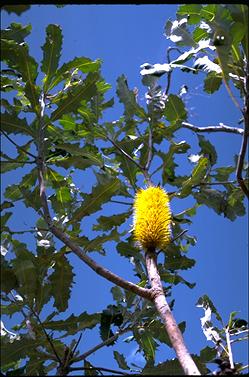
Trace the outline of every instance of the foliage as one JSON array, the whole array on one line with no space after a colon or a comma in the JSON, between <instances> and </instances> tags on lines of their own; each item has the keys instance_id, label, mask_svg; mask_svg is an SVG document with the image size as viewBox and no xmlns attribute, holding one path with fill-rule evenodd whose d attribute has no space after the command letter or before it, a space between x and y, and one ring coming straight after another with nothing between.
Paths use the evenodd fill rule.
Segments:
<instances>
[{"instance_id":1,"label":"foliage","mask_svg":"<svg viewBox=\"0 0 249 377\"><path fill-rule=\"evenodd\" d=\"M99 326L100 340L111 346L117 341L114 330L118 328L120 334L130 330L132 335L127 341L135 340L147 363L140 374L160 375L181 373L179 362L175 358L156 365L155 357L157 349L161 343L171 347L170 341L162 326L155 308L149 302L117 286L111 288L114 303L99 313L72 315L64 318L61 314L70 307L71 293L75 283L70 248L56 243L42 215L42 204L38 185L37 156L41 147L41 126L43 131L42 145L46 166L46 185L55 223L86 253L96 251L104 255L106 242L115 242L118 253L132 263L140 287L148 285L145 261L128 233L127 221L131 218L133 199L142 175L145 183L156 176L154 183L166 185L171 196L181 200L191 196L194 206L180 214L173 214L172 233L174 240L164 252L164 260L158 267L168 298L174 285L184 284L191 289L196 285L185 280L180 273L195 266L195 261L187 256L188 248L196 244L196 238L182 233L182 224L189 223L200 205L205 205L232 221L245 214L244 195L236 181L235 174L238 158L234 158L234 166L219 166L216 149L206 137L197 135L200 150L197 160L184 176L179 175L175 160L180 153L187 162L190 145L183 140L177 141L178 132L188 119L188 109L181 96L171 93L163 94L155 78L147 77L147 107L140 106L124 75L117 79L117 95L124 108L124 113L118 121L103 121L103 112L114 105L114 100L105 98L110 87L101 75L101 61L79 56L61 65L63 34L60 26L53 24L47 26L41 62L37 62L30 54L26 39L32 31L32 26L13 23L7 29L2 31L1 48L4 65L2 72L2 105L1 132L16 148L17 156L2 153L2 173L22 170L22 177L16 184L6 188L2 205L3 214L1 219L2 243L2 313L9 316L18 313L23 317L14 334L4 329L2 339L2 371L8 375L47 375L58 366L57 361L68 357L68 369L76 362L84 359L85 375L91 375L93 366L79 354L76 334ZM203 90L211 95L224 84L231 95L230 84L238 95L244 99L245 60L248 61L248 32L246 23L248 8L243 5L209 5L179 5L176 22L167 21L164 35L184 51L167 68L168 81L173 71L179 68L188 74L205 72ZM214 332L224 343L226 330L234 338L246 329L246 321L235 317L236 313L232 312L227 326L223 324L221 318L208 296L203 296L197 304L211 311L222 325L218 330L211 323L203 322L203 329L213 340ZM34 247L19 240L17 231L13 230L9 220L14 216L19 201L34 211L37 225L30 232L34 234L36 243ZM203 375L210 372L206 364L216 357L217 338L214 347L206 347L193 357ZM80 172L83 177L93 172L94 183L89 191L81 191L74 182L74 175ZM120 369L132 371L124 355L114 350L114 357ZM85 218L90 219L95 238L89 239L84 232ZM125 203L124 213L115 213L115 201ZM103 215L103 208L111 203L114 209L114 215ZM13 10L18 14L28 9L27 5L19 5ZM152 161L160 161L155 171L151 170ZM52 309L49 315L42 320L49 304ZM184 333L186 322L178 324ZM13 11L12 6L4 6L7 12ZM236 364L236 371L243 367Z\"/></svg>"}]
</instances>

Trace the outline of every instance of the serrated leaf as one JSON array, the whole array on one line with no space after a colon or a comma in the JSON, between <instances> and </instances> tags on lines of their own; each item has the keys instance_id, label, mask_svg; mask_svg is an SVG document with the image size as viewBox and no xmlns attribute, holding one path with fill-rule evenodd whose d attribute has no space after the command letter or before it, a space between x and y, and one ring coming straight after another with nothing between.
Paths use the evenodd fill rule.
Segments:
<instances>
[{"instance_id":1,"label":"serrated leaf","mask_svg":"<svg viewBox=\"0 0 249 377\"><path fill-rule=\"evenodd\" d=\"M164 111L164 114L168 121L172 123L173 124L183 121L186 119L187 115L183 101L178 96L171 94L168 97Z\"/></svg>"},{"instance_id":2,"label":"serrated leaf","mask_svg":"<svg viewBox=\"0 0 249 377\"><path fill-rule=\"evenodd\" d=\"M32 339L28 338L25 336L21 335L19 340L15 340L11 343L7 341L2 342L1 347L1 360L2 366L3 366L14 361L18 361L21 359L36 353L36 347L40 345Z\"/></svg>"},{"instance_id":3,"label":"serrated leaf","mask_svg":"<svg viewBox=\"0 0 249 377\"><path fill-rule=\"evenodd\" d=\"M159 274L161 275L161 279L166 282L170 284L172 284L176 285L180 283L182 283L186 285L191 289L195 287L196 283L191 283L187 281L182 277L176 273L170 273L166 271Z\"/></svg>"},{"instance_id":4,"label":"serrated leaf","mask_svg":"<svg viewBox=\"0 0 249 377\"><path fill-rule=\"evenodd\" d=\"M216 72L210 72L206 77L204 80L204 89L208 94L212 94L219 89L222 83L222 78L221 74L217 74Z\"/></svg>"},{"instance_id":5,"label":"serrated leaf","mask_svg":"<svg viewBox=\"0 0 249 377\"><path fill-rule=\"evenodd\" d=\"M99 60L92 61L91 59L83 57L78 58L78 56L71 61L62 65L57 71L48 88L49 91L59 84L62 81L71 76L71 75L70 71L77 68L84 73L94 72L98 71L101 65L101 61Z\"/></svg>"},{"instance_id":6,"label":"serrated leaf","mask_svg":"<svg viewBox=\"0 0 249 377\"><path fill-rule=\"evenodd\" d=\"M211 61L208 57L209 56L206 56L199 58L195 61L194 66L195 69L199 69L209 73L211 72L215 72L217 74L221 74L221 69L219 65Z\"/></svg>"},{"instance_id":7,"label":"serrated leaf","mask_svg":"<svg viewBox=\"0 0 249 377\"><path fill-rule=\"evenodd\" d=\"M105 202L109 201L112 196L115 195L120 187L120 183L117 178L107 177L103 183L100 183L93 187L91 194L86 194L82 206L75 211L70 222L74 222L79 220L86 216L99 210Z\"/></svg>"},{"instance_id":8,"label":"serrated leaf","mask_svg":"<svg viewBox=\"0 0 249 377\"><path fill-rule=\"evenodd\" d=\"M225 193L217 190L206 188L201 188L200 192L193 193L193 195L199 204L204 204L213 209L216 213L220 215L222 213L223 213L226 207Z\"/></svg>"},{"instance_id":9,"label":"serrated leaf","mask_svg":"<svg viewBox=\"0 0 249 377\"><path fill-rule=\"evenodd\" d=\"M122 291L120 287L116 286L115 286L111 288L111 293L112 291L113 298L117 303L121 303L123 301L124 297L123 291Z\"/></svg>"},{"instance_id":10,"label":"serrated leaf","mask_svg":"<svg viewBox=\"0 0 249 377\"><path fill-rule=\"evenodd\" d=\"M124 104L125 109L124 113L126 121L127 120L131 120L135 114L141 118L145 118L146 114L142 107L139 106L136 101L136 97L133 91L128 88L127 80L125 76L121 75L117 80L117 88L116 92L118 96L120 101Z\"/></svg>"},{"instance_id":11,"label":"serrated leaf","mask_svg":"<svg viewBox=\"0 0 249 377\"><path fill-rule=\"evenodd\" d=\"M22 119L15 115L6 112L1 114L1 128L6 132L9 134L23 134L34 137L33 130L28 125L26 121L26 119Z\"/></svg>"},{"instance_id":12,"label":"serrated leaf","mask_svg":"<svg viewBox=\"0 0 249 377\"><path fill-rule=\"evenodd\" d=\"M153 337L163 343L172 348L172 344L170 339L165 329L165 326L161 321L157 320L153 320L150 324L146 331L150 332ZM184 332L186 327L186 322L184 321L180 323L179 322L178 327L183 335Z\"/></svg>"},{"instance_id":13,"label":"serrated leaf","mask_svg":"<svg viewBox=\"0 0 249 377\"><path fill-rule=\"evenodd\" d=\"M202 135L198 135L199 143L199 145L201 149L202 154L204 154L209 160L211 165L214 165L217 161L217 154L215 148L211 143L210 141L206 140L204 136Z\"/></svg>"},{"instance_id":14,"label":"serrated leaf","mask_svg":"<svg viewBox=\"0 0 249 377\"><path fill-rule=\"evenodd\" d=\"M215 174L213 174L213 178L214 176L217 181L227 181L231 173L233 173L235 171L235 167L231 166L229 166L225 167L217 168L214 170Z\"/></svg>"},{"instance_id":15,"label":"serrated leaf","mask_svg":"<svg viewBox=\"0 0 249 377\"><path fill-rule=\"evenodd\" d=\"M71 290L73 282L74 273L72 271L72 266L64 255L57 255L55 259L55 263L53 267L54 271L49 277L48 279L51 284L51 292L54 298L54 307L62 312L66 310L68 306L68 302L71 294Z\"/></svg>"},{"instance_id":16,"label":"serrated leaf","mask_svg":"<svg viewBox=\"0 0 249 377\"><path fill-rule=\"evenodd\" d=\"M4 39L13 40L18 43L20 44L20 43L24 42L24 40L30 33L32 28L31 24L24 26L22 24L13 22L10 25L7 29L1 30L1 38Z\"/></svg>"},{"instance_id":17,"label":"serrated leaf","mask_svg":"<svg viewBox=\"0 0 249 377\"><path fill-rule=\"evenodd\" d=\"M75 111L79 108L82 100L89 100L97 93L97 89L96 84L99 78L98 73L89 73L85 80L82 83L75 86L69 91L66 97L61 100L58 104L58 108L51 114L51 122L61 118L64 115L70 112Z\"/></svg>"},{"instance_id":18,"label":"serrated leaf","mask_svg":"<svg viewBox=\"0 0 249 377\"><path fill-rule=\"evenodd\" d=\"M89 314L86 312L84 312L79 315L75 316L74 313L64 320L58 320L52 321L52 320L47 318L47 319L44 323L43 321L43 326L47 329L66 332L67 335L73 335L78 333L83 330L87 329L91 329L95 327L100 321L100 314L96 313L97 314Z\"/></svg>"},{"instance_id":19,"label":"serrated leaf","mask_svg":"<svg viewBox=\"0 0 249 377\"><path fill-rule=\"evenodd\" d=\"M38 65L34 58L29 55L28 47L25 43L19 44L16 43L12 40L5 40L1 40L1 45L2 59L12 68L18 71L22 76L22 80L26 83L25 89L25 93L35 111L38 112L40 106L38 101L39 95L39 87L36 86L35 83L38 73L37 69Z\"/></svg>"},{"instance_id":20,"label":"serrated leaf","mask_svg":"<svg viewBox=\"0 0 249 377\"><path fill-rule=\"evenodd\" d=\"M165 26L165 36L169 39L174 43L178 45L191 46L195 46L195 43L190 32L188 31L187 26L188 21L187 18L182 18L178 20L176 20L173 22L170 20L168 20Z\"/></svg>"},{"instance_id":21,"label":"serrated leaf","mask_svg":"<svg viewBox=\"0 0 249 377\"><path fill-rule=\"evenodd\" d=\"M202 307L205 309L210 308L212 312L213 313L214 313L218 321L220 321L222 324L222 319L220 315L217 310L212 301L209 297L208 295L202 295L198 300L195 306Z\"/></svg>"},{"instance_id":22,"label":"serrated leaf","mask_svg":"<svg viewBox=\"0 0 249 377\"><path fill-rule=\"evenodd\" d=\"M182 368L178 360L179 359L172 359L154 366L147 366L143 369L141 374L144 375L158 376L159 375L166 376L177 375L175 376L184 375L183 369Z\"/></svg>"},{"instance_id":23,"label":"serrated leaf","mask_svg":"<svg viewBox=\"0 0 249 377\"><path fill-rule=\"evenodd\" d=\"M118 226L122 225L130 215L131 213L131 211L125 213L109 216L100 216L98 219L98 225L93 225L93 230L99 231L100 230L106 231Z\"/></svg>"},{"instance_id":24,"label":"serrated leaf","mask_svg":"<svg viewBox=\"0 0 249 377\"><path fill-rule=\"evenodd\" d=\"M114 357L118 364L119 368L120 368L124 370L130 370L129 366L128 366L126 361L124 355L119 353L120 352L114 351L113 350Z\"/></svg>"},{"instance_id":25,"label":"serrated leaf","mask_svg":"<svg viewBox=\"0 0 249 377\"><path fill-rule=\"evenodd\" d=\"M215 348L212 348L208 346L205 347L205 348L200 351L200 359L204 364L211 361L216 357L217 351Z\"/></svg>"},{"instance_id":26,"label":"serrated leaf","mask_svg":"<svg viewBox=\"0 0 249 377\"><path fill-rule=\"evenodd\" d=\"M165 263L165 267L166 269L171 271L178 270L185 270L191 268L195 265L196 261L193 259L189 258L184 255L179 254L177 255L170 255L170 253L168 253L166 262Z\"/></svg>"},{"instance_id":27,"label":"serrated leaf","mask_svg":"<svg viewBox=\"0 0 249 377\"><path fill-rule=\"evenodd\" d=\"M46 42L42 48L43 52L43 58L42 62L41 69L45 74L44 83L44 91L46 92L57 70L61 53L62 43L62 31L60 25L51 24L46 27Z\"/></svg>"},{"instance_id":28,"label":"serrated leaf","mask_svg":"<svg viewBox=\"0 0 249 377\"><path fill-rule=\"evenodd\" d=\"M18 281L13 268L12 267L4 258L1 254L1 289L8 294L12 289L16 289L18 286Z\"/></svg>"},{"instance_id":29,"label":"serrated leaf","mask_svg":"<svg viewBox=\"0 0 249 377\"><path fill-rule=\"evenodd\" d=\"M197 164L193 170L191 174L191 177L187 179L188 180L183 183L182 190L180 194L181 198L188 196L192 191L192 186L199 184L204 177L207 171L207 168L209 164L209 160L205 157L201 157L203 158L200 158Z\"/></svg>"}]
</instances>

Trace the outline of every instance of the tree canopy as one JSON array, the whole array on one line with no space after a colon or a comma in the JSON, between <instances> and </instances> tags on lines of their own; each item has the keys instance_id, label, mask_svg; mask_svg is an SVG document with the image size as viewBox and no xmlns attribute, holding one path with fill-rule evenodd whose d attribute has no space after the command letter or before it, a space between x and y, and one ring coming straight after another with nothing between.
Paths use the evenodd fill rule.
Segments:
<instances>
[{"instance_id":1,"label":"tree canopy","mask_svg":"<svg viewBox=\"0 0 249 377\"><path fill-rule=\"evenodd\" d=\"M63 28L56 24L48 24L40 62L31 55L26 39L32 32L32 24L12 23L1 32L1 83L2 96L1 133L4 141L13 147L13 152L1 150L1 174L12 172L17 176L16 184L8 185L3 193L1 225L1 280L2 314L10 318L17 313L23 318L10 332L7 322L2 324L1 369L4 375L68 375L78 372L84 375L99 375L103 373L163 375L190 374L211 374L210 363L216 363L219 372L243 373L246 367L241 361L233 358L232 344L245 340L248 335L247 321L231 308L230 318L223 318L208 295L201 296L196 304L204 310L200 330L210 342L196 355L184 345L184 330L192 324L185 321L176 324L174 317L174 287L179 284L185 285L192 294L196 282L186 281L184 272L195 267L196 261L188 255L189 250L198 244L196 238L188 233L184 227L191 224L200 206L206 206L220 216L233 221L246 214L246 201L248 197L248 163L246 155L249 128L248 123L248 6L240 4L187 4L178 6L176 19L166 21L164 35L173 44L168 48L165 62L142 63L140 72L147 103L141 104L137 88L130 88L128 77L121 73L117 79L116 98L107 98L110 87L101 73L102 63L100 59L93 60L80 54L65 63L61 58L63 43ZM169 199L185 202L190 198L192 206L171 215L171 243L158 250L143 250L137 245L131 228L134 198L139 189L152 186L165 188ZM177 93L171 90L174 73L180 69L186 75L200 75L204 93L212 95L224 87L231 98L231 105L238 109L238 124L231 126L219 119L216 125L200 126L189 122L189 108L184 96L188 89L185 85L180 86ZM79 316L70 311L70 298L77 281L74 269L82 263L111 283L111 303L100 312L92 312L91 308L84 309ZM135 341L146 362L143 368L128 362L124 354L114 350L110 357L116 359L116 371L91 363L87 358L99 349L117 344L121 336L127 333L126 343ZM233 166L218 164L219 153L209 138L210 133L224 133L224 137L239 138L241 146L234 158ZM131 282L107 266L104 260L109 244L113 244L122 264L123 260L132 264L134 276ZM13 229L9 221L16 216L16 209L19 203L23 204L23 218L31 213L36 221L32 229ZM83 333L98 327L99 343L84 352L81 347ZM156 353L161 344L172 347L177 356L170 359L165 352L164 362L156 363ZM199 152L194 154L190 144L184 140L178 141L183 129L195 134ZM119 119L107 119L106 113L118 102L123 105L123 113ZM77 183L77 176L89 181L89 173L93 178L90 190L82 190ZM30 6L3 6L7 12L19 14L28 10ZM179 161L191 162L186 169L179 169ZM86 282L86 289L91 290L91 282ZM161 86L161 78L165 79L166 87ZM123 212L117 211L122 205Z\"/></svg>"}]
</instances>

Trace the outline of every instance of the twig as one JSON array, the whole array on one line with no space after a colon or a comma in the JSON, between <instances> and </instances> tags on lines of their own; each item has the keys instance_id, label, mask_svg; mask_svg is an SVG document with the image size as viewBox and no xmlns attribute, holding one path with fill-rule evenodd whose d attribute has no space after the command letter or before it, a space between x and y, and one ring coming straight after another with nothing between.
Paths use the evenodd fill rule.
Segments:
<instances>
[{"instance_id":1,"label":"twig","mask_svg":"<svg viewBox=\"0 0 249 377\"><path fill-rule=\"evenodd\" d=\"M146 250L145 257L146 265L149 277L153 292L153 301L162 319L167 333L178 358L180 364L183 370L186 375L201 375L191 356L185 344L183 339L182 334L178 326L172 313L168 303L167 303L163 288L157 266L157 256L154 249L152 250Z\"/></svg>"},{"instance_id":2,"label":"twig","mask_svg":"<svg viewBox=\"0 0 249 377\"><path fill-rule=\"evenodd\" d=\"M148 146L148 155L146 164L144 169L148 172L150 166L152 161L152 156L153 158L152 154L153 144L153 137L152 128L150 124L149 123L149 127L148 131L149 129Z\"/></svg>"},{"instance_id":3,"label":"twig","mask_svg":"<svg viewBox=\"0 0 249 377\"><path fill-rule=\"evenodd\" d=\"M167 50L167 63L170 64L171 62L170 56L170 52L176 50L174 51L178 51L181 54L182 53L178 48L174 47L169 47ZM165 92L165 93L167 96L170 88L170 87L172 71L171 69L167 74L167 86Z\"/></svg>"},{"instance_id":4,"label":"twig","mask_svg":"<svg viewBox=\"0 0 249 377\"><path fill-rule=\"evenodd\" d=\"M123 372L111 369L100 367L70 367L68 368L69 372L71 371L75 371L92 370L90 371L96 370L110 372L122 375L128 375L128 373Z\"/></svg>"},{"instance_id":5,"label":"twig","mask_svg":"<svg viewBox=\"0 0 249 377\"><path fill-rule=\"evenodd\" d=\"M244 124L244 133L240 151L238 159L237 166L236 174L237 180L242 190L248 198L249 196L249 191L243 179L242 174L243 166L247 148L247 145L249 133L249 114L248 116L249 108L249 76L248 67L249 63L247 61L247 67L245 88L247 95L246 93L245 100L245 105L243 110Z\"/></svg>"},{"instance_id":6,"label":"twig","mask_svg":"<svg viewBox=\"0 0 249 377\"><path fill-rule=\"evenodd\" d=\"M104 341L87 351L81 355L77 357L72 358L72 360L71 361L75 363L81 361L85 359L93 353L100 349L101 348L112 343L114 341L120 336L127 332L131 331L132 329L132 327L130 326L126 328L122 330L121 330L115 334L111 337Z\"/></svg>"},{"instance_id":7,"label":"twig","mask_svg":"<svg viewBox=\"0 0 249 377\"><path fill-rule=\"evenodd\" d=\"M132 202L128 203L130 202L125 202L116 200L110 199L110 202L121 204L128 205L130 206L134 204Z\"/></svg>"},{"instance_id":8,"label":"twig","mask_svg":"<svg viewBox=\"0 0 249 377\"><path fill-rule=\"evenodd\" d=\"M48 343L49 343L54 354L56 358L60 365L61 365L61 360L53 344L53 343L50 338L44 326L43 325L42 321L41 321L39 316L30 306L29 308L32 313L37 319L40 324L43 331L47 339Z\"/></svg>"},{"instance_id":9,"label":"twig","mask_svg":"<svg viewBox=\"0 0 249 377\"><path fill-rule=\"evenodd\" d=\"M7 134L4 130L1 130L1 131L6 138L18 149L19 149L29 156L34 158L35 160L36 158L36 156L31 153L27 151L12 140Z\"/></svg>"},{"instance_id":10,"label":"twig","mask_svg":"<svg viewBox=\"0 0 249 377\"><path fill-rule=\"evenodd\" d=\"M19 161L21 160L17 161L13 160L3 161L2 160L0 161L2 165L4 163L8 163L23 164L33 164L37 161L33 160L35 161Z\"/></svg>"},{"instance_id":11,"label":"twig","mask_svg":"<svg viewBox=\"0 0 249 377\"><path fill-rule=\"evenodd\" d=\"M112 140L107 134L106 137L120 152L122 154L132 162L136 165L143 174L148 184L152 184L151 183L150 177L146 169L142 166L135 160L126 152L113 140Z\"/></svg>"},{"instance_id":12,"label":"twig","mask_svg":"<svg viewBox=\"0 0 249 377\"><path fill-rule=\"evenodd\" d=\"M227 344L229 359L231 369L234 369L233 355L232 352L230 338L229 328L226 328L225 331Z\"/></svg>"},{"instance_id":13,"label":"twig","mask_svg":"<svg viewBox=\"0 0 249 377\"><path fill-rule=\"evenodd\" d=\"M195 132L220 132L233 133L242 135L244 134L244 130L242 128L232 127L225 125L221 123L217 126L213 126L199 127L192 124L186 122L182 122L182 127L187 128Z\"/></svg>"}]
</instances>

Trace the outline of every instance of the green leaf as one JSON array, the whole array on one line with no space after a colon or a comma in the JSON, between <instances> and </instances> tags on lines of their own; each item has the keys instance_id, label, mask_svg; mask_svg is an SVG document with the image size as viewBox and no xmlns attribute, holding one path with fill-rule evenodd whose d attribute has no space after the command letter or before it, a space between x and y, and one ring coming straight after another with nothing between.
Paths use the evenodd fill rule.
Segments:
<instances>
[{"instance_id":1,"label":"green leaf","mask_svg":"<svg viewBox=\"0 0 249 377\"><path fill-rule=\"evenodd\" d=\"M210 141L206 140L204 136L202 135L198 135L199 143L199 145L201 149L201 153L205 155L205 157L207 157L210 162L211 165L214 165L217 161L217 155L216 151L214 147L211 143Z\"/></svg>"},{"instance_id":2,"label":"green leaf","mask_svg":"<svg viewBox=\"0 0 249 377\"><path fill-rule=\"evenodd\" d=\"M178 376L180 375L184 375L183 369L182 368L177 358L172 360L169 360L165 362L159 364L155 366L145 366L145 367L142 372L142 375L146 375L157 376L161 375L164 376L169 376L174 375Z\"/></svg>"},{"instance_id":3,"label":"green leaf","mask_svg":"<svg viewBox=\"0 0 249 377\"><path fill-rule=\"evenodd\" d=\"M235 188L229 190L227 196L227 205L224 211L224 215L230 219L231 221L235 220L237 216L243 216L246 214L246 210L244 204L243 205L244 195L241 189L237 187L233 187Z\"/></svg>"},{"instance_id":4,"label":"green leaf","mask_svg":"<svg viewBox=\"0 0 249 377\"><path fill-rule=\"evenodd\" d=\"M179 254L177 255L171 255L169 252L167 255L167 258L165 262L165 267L166 269L171 271L180 270L185 270L191 268L195 265L196 261L193 259L189 258L184 255Z\"/></svg>"},{"instance_id":5,"label":"green leaf","mask_svg":"<svg viewBox=\"0 0 249 377\"><path fill-rule=\"evenodd\" d=\"M61 312L65 311L68 307L68 303L71 293L71 289L73 282L74 273L72 271L72 267L65 256L60 254L61 255L56 255L55 259L55 263L53 267L54 271L48 278L51 285L51 291L54 298L54 306Z\"/></svg>"},{"instance_id":6,"label":"green leaf","mask_svg":"<svg viewBox=\"0 0 249 377\"><path fill-rule=\"evenodd\" d=\"M209 160L205 157L201 157L196 165L193 170L190 178L189 178L183 183L182 190L180 194L181 198L185 197L191 194L193 186L199 184L206 174L208 165L209 165Z\"/></svg>"},{"instance_id":7,"label":"green leaf","mask_svg":"<svg viewBox=\"0 0 249 377\"><path fill-rule=\"evenodd\" d=\"M33 303L33 299L36 297L36 293L38 285L38 280L37 273L35 265L35 257L32 253L28 251L25 244L19 242L16 239L13 243L13 248L16 255L16 258L12 260L12 265L19 284L19 292L26 297L29 303Z\"/></svg>"},{"instance_id":8,"label":"green leaf","mask_svg":"<svg viewBox=\"0 0 249 377\"><path fill-rule=\"evenodd\" d=\"M186 119L187 115L183 101L177 96L172 94L171 93L168 97L165 108L164 112L165 118L166 116L167 120L173 124L183 121Z\"/></svg>"},{"instance_id":9,"label":"green leaf","mask_svg":"<svg viewBox=\"0 0 249 377\"><path fill-rule=\"evenodd\" d=\"M204 80L204 91L208 93L208 94L212 94L219 89L222 83L222 78L221 74L217 74L216 72L210 72L206 77Z\"/></svg>"},{"instance_id":10,"label":"green leaf","mask_svg":"<svg viewBox=\"0 0 249 377\"><path fill-rule=\"evenodd\" d=\"M96 84L99 78L98 73L89 73L85 80L82 83L75 86L69 91L66 97L61 100L58 104L58 108L52 113L51 118L51 122L61 118L65 114L75 111L79 108L82 100L90 100L97 93L97 89Z\"/></svg>"},{"instance_id":11,"label":"green leaf","mask_svg":"<svg viewBox=\"0 0 249 377\"><path fill-rule=\"evenodd\" d=\"M34 136L33 130L31 128L27 123L26 118L22 119L17 116L14 114L10 114L6 112L1 114L1 127L6 133L11 134L22 134L30 136Z\"/></svg>"},{"instance_id":12,"label":"green leaf","mask_svg":"<svg viewBox=\"0 0 249 377\"><path fill-rule=\"evenodd\" d=\"M12 40L6 40L2 39L1 42L2 59L12 68L18 71L22 75L22 79L26 84L25 89L25 93L31 104L34 110L34 111L38 112L40 107L39 100L39 87L36 86L35 83L38 73L37 69L38 65L34 58L29 55L28 46L24 43L19 45Z\"/></svg>"},{"instance_id":13,"label":"green leaf","mask_svg":"<svg viewBox=\"0 0 249 377\"><path fill-rule=\"evenodd\" d=\"M147 329L145 330L147 331L156 339L163 343L172 348L172 344L170 339L166 331L165 332L165 327L163 323L159 320L154 320L152 321L151 321ZM182 334L184 333L186 326L186 322L184 321L180 323L179 322L178 326Z\"/></svg>"},{"instance_id":14,"label":"green leaf","mask_svg":"<svg viewBox=\"0 0 249 377\"><path fill-rule=\"evenodd\" d=\"M7 29L1 30L1 38L4 39L13 40L18 43L20 44L20 43L24 42L24 40L30 33L32 28L31 24L24 26L22 24L13 22L10 25Z\"/></svg>"},{"instance_id":15,"label":"green leaf","mask_svg":"<svg viewBox=\"0 0 249 377\"><path fill-rule=\"evenodd\" d=\"M158 345L154 339L152 335L143 328L139 328L134 331L135 338L142 349L145 357L148 362L154 362L155 358L155 352Z\"/></svg>"},{"instance_id":16,"label":"green leaf","mask_svg":"<svg viewBox=\"0 0 249 377\"><path fill-rule=\"evenodd\" d=\"M186 4L179 6L177 10L177 15L181 16L188 15L199 15L202 8L202 5L200 4Z\"/></svg>"},{"instance_id":17,"label":"green leaf","mask_svg":"<svg viewBox=\"0 0 249 377\"><path fill-rule=\"evenodd\" d=\"M125 109L124 113L125 117L126 120L130 120L132 119L134 115L136 115L141 118L146 118L146 114L143 108L138 105L136 101L136 97L133 91L129 90L126 77L122 74L117 80L117 90L116 92L120 100L124 105Z\"/></svg>"},{"instance_id":18,"label":"green leaf","mask_svg":"<svg viewBox=\"0 0 249 377\"><path fill-rule=\"evenodd\" d=\"M84 375L87 376L97 376L102 375L101 371L97 370L99 369L94 369L94 367L89 361L85 360L84 361L84 368L87 368L84 371Z\"/></svg>"},{"instance_id":19,"label":"green leaf","mask_svg":"<svg viewBox=\"0 0 249 377\"><path fill-rule=\"evenodd\" d=\"M208 295L202 295L198 300L196 304L196 306L203 307L205 309L209 308L209 306L211 310L215 315L218 321L220 321L222 324L222 319L220 315Z\"/></svg>"},{"instance_id":20,"label":"green leaf","mask_svg":"<svg viewBox=\"0 0 249 377\"><path fill-rule=\"evenodd\" d=\"M162 280L172 285L176 285L180 283L187 285L190 289L194 288L196 284L197 283L191 283L187 281L179 275L176 273L170 273L166 271L163 272L162 271L160 275Z\"/></svg>"},{"instance_id":21,"label":"green leaf","mask_svg":"<svg viewBox=\"0 0 249 377\"><path fill-rule=\"evenodd\" d=\"M208 346L205 347L205 348L200 351L200 360L205 364L212 361L216 357L217 351L215 348L212 348Z\"/></svg>"},{"instance_id":22,"label":"green leaf","mask_svg":"<svg viewBox=\"0 0 249 377\"><path fill-rule=\"evenodd\" d=\"M1 256L1 289L8 294L12 289L16 289L18 286L18 281L13 268L12 267L9 262L6 261L2 255Z\"/></svg>"},{"instance_id":23,"label":"green leaf","mask_svg":"<svg viewBox=\"0 0 249 377\"><path fill-rule=\"evenodd\" d=\"M124 355L119 353L120 352L114 351L113 350L114 357L118 364L119 368L120 368L124 370L130 370L129 366L128 366L126 361Z\"/></svg>"},{"instance_id":24,"label":"green leaf","mask_svg":"<svg viewBox=\"0 0 249 377\"><path fill-rule=\"evenodd\" d=\"M57 71L48 88L48 91L50 91L62 81L70 77L71 77L71 70L76 69L78 69L84 73L95 72L99 70L101 64L100 60L93 61L89 58L81 57L80 58L76 57L71 61L62 65Z\"/></svg>"},{"instance_id":25,"label":"green leaf","mask_svg":"<svg viewBox=\"0 0 249 377\"><path fill-rule=\"evenodd\" d=\"M113 195L117 195L117 192L120 187L120 183L118 179L106 176L103 182L99 182L96 186L93 187L91 194L84 194L84 200L80 208L75 211L69 223L71 223L79 220L86 216L87 216L101 209L102 205L106 202L110 200Z\"/></svg>"},{"instance_id":26,"label":"green leaf","mask_svg":"<svg viewBox=\"0 0 249 377\"><path fill-rule=\"evenodd\" d=\"M111 325L113 324L120 327L123 322L123 316L120 310L117 306L113 305L108 305L106 309L102 311L101 316L100 335L102 340L104 341L108 339L114 335L113 331L111 329ZM115 343L115 339L113 342L108 344L108 346L112 345Z\"/></svg>"},{"instance_id":27,"label":"green leaf","mask_svg":"<svg viewBox=\"0 0 249 377\"><path fill-rule=\"evenodd\" d=\"M123 302L124 296L123 292L120 287L116 286L115 286L111 288L111 293L112 291L113 298L118 304L122 302Z\"/></svg>"},{"instance_id":28,"label":"green leaf","mask_svg":"<svg viewBox=\"0 0 249 377\"><path fill-rule=\"evenodd\" d=\"M66 332L66 335L73 335L78 333L86 329L91 329L95 327L100 321L100 314L89 314L86 312L84 312L79 315L75 316L74 313L64 320L54 320L56 321L47 320L43 322L43 326L47 329Z\"/></svg>"},{"instance_id":29,"label":"green leaf","mask_svg":"<svg viewBox=\"0 0 249 377\"><path fill-rule=\"evenodd\" d=\"M24 12L30 9L30 5L6 5L1 8L9 13L17 13L15 14L20 15Z\"/></svg>"},{"instance_id":30,"label":"green leaf","mask_svg":"<svg viewBox=\"0 0 249 377\"><path fill-rule=\"evenodd\" d=\"M62 31L60 26L53 24L49 24L46 29L46 42L42 48L43 52L43 58L42 62L41 69L45 74L44 83L44 92L46 92L57 70L61 53L62 43Z\"/></svg>"},{"instance_id":31,"label":"green leaf","mask_svg":"<svg viewBox=\"0 0 249 377\"><path fill-rule=\"evenodd\" d=\"M191 46L195 46L195 43L190 32L188 31L187 26L187 20L186 18L182 18L178 20L176 20L173 22L170 20L168 20L165 26L165 36L177 45Z\"/></svg>"},{"instance_id":32,"label":"green leaf","mask_svg":"<svg viewBox=\"0 0 249 377\"><path fill-rule=\"evenodd\" d=\"M213 171L215 171L215 175L214 173L213 176L218 181L227 181L229 178L230 174L234 172L235 171L235 167L231 166L228 166L226 167L217 168Z\"/></svg>"},{"instance_id":33,"label":"green leaf","mask_svg":"<svg viewBox=\"0 0 249 377\"><path fill-rule=\"evenodd\" d=\"M14 342L3 341L1 347L1 360L2 366L3 366L14 361L19 361L19 360L36 353L36 347L40 345L32 339L24 335L20 335L20 339L16 340L12 341Z\"/></svg>"},{"instance_id":34,"label":"green leaf","mask_svg":"<svg viewBox=\"0 0 249 377\"><path fill-rule=\"evenodd\" d=\"M122 225L131 214L131 211L125 213L109 216L100 216L98 219L98 225L93 225L93 230L99 231L100 230L106 231L112 229L115 227Z\"/></svg>"}]
</instances>

